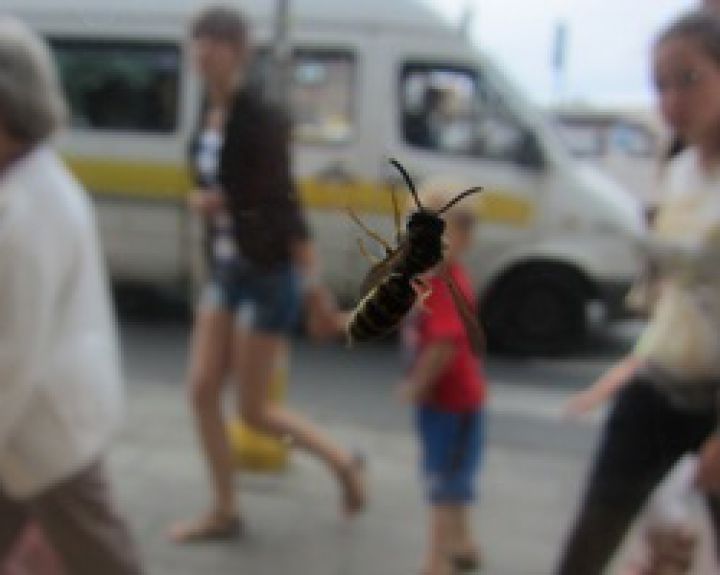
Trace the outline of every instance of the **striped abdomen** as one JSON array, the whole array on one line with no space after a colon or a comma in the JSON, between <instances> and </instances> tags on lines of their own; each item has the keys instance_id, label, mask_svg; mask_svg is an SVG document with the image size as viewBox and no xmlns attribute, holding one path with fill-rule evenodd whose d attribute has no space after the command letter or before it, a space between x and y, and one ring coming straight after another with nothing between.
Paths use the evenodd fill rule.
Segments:
<instances>
[{"instance_id":1,"label":"striped abdomen","mask_svg":"<svg viewBox=\"0 0 720 575\"><path fill-rule=\"evenodd\" d=\"M400 274L391 274L369 292L358 304L351 318L348 328L348 338L350 342L360 342L378 338L387 335L395 329L412 307L416 299L416 295L407 278Z\"/></svg>"}]
</instances>

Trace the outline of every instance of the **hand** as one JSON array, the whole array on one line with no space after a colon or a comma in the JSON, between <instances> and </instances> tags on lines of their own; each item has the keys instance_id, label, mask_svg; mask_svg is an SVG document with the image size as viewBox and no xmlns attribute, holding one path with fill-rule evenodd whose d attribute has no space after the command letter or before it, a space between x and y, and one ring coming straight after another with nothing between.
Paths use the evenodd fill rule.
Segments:
<instances>
[{"instance_id":1,"label":"hand","mask_svg":"<svg viewBox=\"0 0 720 575\"><path fill-rule=\"evenodd\" d=\"M311 338L322 341L336 338L345 332L345 328L348 319L347 314L339 311L334 298L328 289L319 285L312 288L306 295L306 303L308 311L307 316L307 329Z\"/></svg>"},{"instance_id":2,"label":"hand","mask_svg":"<svg viewBox=\"0 0 720 575\"><path fill-rule=\"evenodd\" d=\"M585 392L580 392L573 395L567 402L563 408L563 415L570 418L576 418L586 415L596 407L596 401L592 394Z\"/></svg>"},{"instance_id":3,"label":"hand","mask_svg":"<svg viewBox=\"0 0 720 575\"><path fill-rule=\"evenodd\" d=\"M225 207L225 201L223 195L219 190L213 190L195 189L190 194L187 201L190 208L200 214L206 216L213 215Z\"/></svg>"},{"instance_id":4,"label":"hand","mask_svg":"<svg viewBox=\"0 0 720 575\"><path fill-rule=\"evenodd\" d=\"M343 336L347 334L350 321L352 317L352 312L346 311L337 310L333 315L331 319L332 325L335 332Z\"/></svg>"},{"instance_id":5,"label":"hand","mask_svg":"<svg viewBox=\"0 0 720 575\"><path fill-rule=\"evenodd\" d=\"M425 391L418 386L416 382L410 379L405 379L396 387L396 395L399 401L404 404L416 405L424 399L426 394Z\"/></svg>"},{"instance_id":6,"label":"hand","mask_svg":"<svg viewBox=\"0 0 720 575\"><path fill-rule=\"evenodd\" d=\"M708 493L715 495L720 495L720 435L714 435L706 441L701 450L699 458L696 482L699 488Z\"/></svg>"}]
</instances>

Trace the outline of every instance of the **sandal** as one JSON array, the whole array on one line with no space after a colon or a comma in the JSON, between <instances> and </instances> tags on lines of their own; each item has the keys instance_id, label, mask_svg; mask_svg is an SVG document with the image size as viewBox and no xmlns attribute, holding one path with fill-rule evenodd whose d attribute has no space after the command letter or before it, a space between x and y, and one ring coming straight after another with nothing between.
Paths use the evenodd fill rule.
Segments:
<instances>
[{"instance_id":1,"label":"sandal","mask_svg":"<svg viewBox=\"0 0 720 575\"><path fill-rule=\"evenodd\" d=\"M366 459L362 454L358 453L352 455L349 465L339 473L342 486L343 504L343 508L344 512L347 517L354 517L365 511L367 504L366 465Z\"/></svg>"},{"instance_id":2,"label":"sandal","mask_svg":"<svg viewBox=\"0 0 720 575\"><path fill-rule=\"evenodd\" d=\"M438 570L431 570L427 568L424 569L420 571L420 575L436 575L438 572ZM444 575L451 575L454 573L452 565L448 565L446 569L442 569L440 572Z\"/></svg>"},{"instance_id":3,"label":"sandal","mask_svg":"<svg viewBox=\"0 0 720 575\"><path fill-rule=\"evenodd\" d=\"M218 512L211 512L211 513L193 521L187 522L176 526L171 529L169 536L171 540L178 544L186 544L210 541L221 541L235 539L241 537L244 532L244 526L242 521L238 516L234 515L229 516Z\"/></svg>"},{"instance_id":4,"label":"sandal","mask_svg":"<svg viewBox=\"0 0 720 575\"><path fill-rule=\"evenodd\" d=\"M480 553L476 551L470 551L472 552L454 553L451 559L452 564L455 570L465 572L478 571L482 566L482 559Z\"/></svg>"}]
</instances>

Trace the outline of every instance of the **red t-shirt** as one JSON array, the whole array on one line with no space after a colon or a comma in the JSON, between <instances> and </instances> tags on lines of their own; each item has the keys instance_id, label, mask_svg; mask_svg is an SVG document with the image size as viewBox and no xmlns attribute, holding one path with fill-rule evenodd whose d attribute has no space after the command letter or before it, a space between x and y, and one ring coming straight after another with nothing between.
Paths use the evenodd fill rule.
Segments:
<instances>
[{"instance_id":1,"label":"red t-shirt","mask_svg":"<svg viewBox=\"0 0 720 575\"><path fill-rule=\"evenodd\" d=\"M449 341L455 345L455 353L447 366L433 386L432 392L424 404L453 412L462 412L475 410L483 405L486 397L486 382L479 359L473 354L466 330L452 299L449 289L440 276L432 276L428 282L431 290L422 307L417 305L409 316L403 334L404 342L414 363L425 348L434 342ZM454 264L446 271L452 276L467 299L474 307L475 301L469 280L463 269L458 264Z\"/></svg>"}]
</instances>

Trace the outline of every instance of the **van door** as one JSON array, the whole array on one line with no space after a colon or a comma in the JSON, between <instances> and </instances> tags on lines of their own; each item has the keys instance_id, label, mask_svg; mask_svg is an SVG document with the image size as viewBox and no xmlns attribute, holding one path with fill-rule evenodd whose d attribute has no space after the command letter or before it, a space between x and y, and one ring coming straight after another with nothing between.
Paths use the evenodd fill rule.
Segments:
<instances>
[{"instance_id":1,"label":"van door","mask_svg":"<svg viewBox=\"0 0 720 575\"><path fill-rule=\"evenodd\" d=\"M474 250L468 259L470 271L476 284L483 285L490 273L494 272L516 247L528 242L534 231L547 178L542 167L542 159L536 140L511 111L503 93L495 88L482 69L453 60L406 54L399 54L392 71L395 88L393 120L387 122L388 129L386 155L399 158L420 186L424 179L438 177L453 183L458 193L467 187L483 186L483 194L467 200L474 202L479 216L479 226Z\"/></svg>"},{"instance_id":2,"label":"van door","mask_svg":"<svg viewBox=\"0 0 720 575\"><path fill-rule=\"evenodd\" d=\"M335 293L346 299L352 296L350 270L357 259L357 249L346 209L362 188L367 187L375 171L374 155L367 140L369 134L363 117L364 109L361 105L365 98L360 65L361 38L349 34L333 37L326 33L316 33L306 41L299 39L295 45L292 98L294 153L294 171L303 201L307 209L316 245L327 280Z\"/></svg>"}]
</instances>

